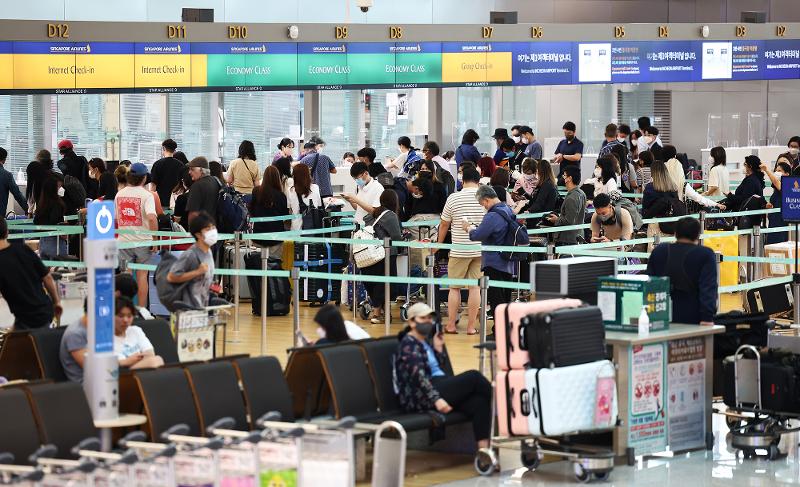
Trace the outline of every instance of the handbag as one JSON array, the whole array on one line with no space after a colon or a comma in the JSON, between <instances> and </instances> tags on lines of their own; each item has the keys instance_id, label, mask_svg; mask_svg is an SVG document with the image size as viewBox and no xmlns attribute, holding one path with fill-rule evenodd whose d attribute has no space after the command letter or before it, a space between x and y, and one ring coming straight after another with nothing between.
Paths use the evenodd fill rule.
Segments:
<instances>
[{"instance_id":1,"label":"handbag","mask_svg":"<svg viewBox=\"0 0 800 487\"><path fill-rule=\"evenodd\" d=\"M387 256L383 244L366 243L364 244L353 244L353 255L356 266L360 269L373 265L381 261ZM353 235L353 240L370 241L376 240L374 227L389 210L386 210L377 217L373 224L356 231Z\"/></svg>"}]
</instances>

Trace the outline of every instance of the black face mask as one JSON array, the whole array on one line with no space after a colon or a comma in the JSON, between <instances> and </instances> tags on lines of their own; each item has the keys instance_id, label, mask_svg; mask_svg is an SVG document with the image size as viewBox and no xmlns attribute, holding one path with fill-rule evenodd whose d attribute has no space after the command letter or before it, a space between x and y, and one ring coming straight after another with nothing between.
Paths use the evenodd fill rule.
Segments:
<instances>
[{"instance_id":1,"label":"black face mask","mask_svg":"<svg viewBox=\"0 0 800 487\"><path fill-rule=\"evenodd\" d=\"M434 324L432 321L418 322L415 321L416 331L421 335L427 337L430 335L432 330L433 330Z\"/></svg>"},{"instance_id":2,"label":"black face mask","mask_svg":"<svg viewBox=\"0 0 800 487\"><path fill-rule=\"evenodd\" d=\"M432 177L432 173L429 171L419 171L419 177L424 178L430 178Z\"/></svg>"}]
</instances>

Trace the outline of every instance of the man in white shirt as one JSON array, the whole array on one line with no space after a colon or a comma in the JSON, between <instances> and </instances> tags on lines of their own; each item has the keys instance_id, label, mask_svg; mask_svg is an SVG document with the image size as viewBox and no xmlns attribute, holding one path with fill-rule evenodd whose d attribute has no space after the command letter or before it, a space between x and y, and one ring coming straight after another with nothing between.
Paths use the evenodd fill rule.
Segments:
<instances>
[{"instance_id":1,"label":"man in white shirt","mask_svg":"<svg viewBox=\"0 0 800 487\"><path fill-rule=\"evenodd\" d=\"M144 187L148 171L146 166L141 163L134 163L127 174L127 186L118 192L115 198L116 220L120 234L118 239L122 242L141 242L151 240L152 236L145 232L157 230L157 220L154 195ZM124 270L128 263L146 264L150 259L153 253L148 245L134 248L119 250L120 267ZM138 289L138 302L144 306L148 302L148 272L144 271L135 272Z\"/></svg>"},{"instance_id":2,"label":"man in white shirt","mask_svg":"<svg viewBox=\"0 0 800 487\"><path fill-rule=\"evenodd\" d=\"M363 162L360 161L353 164L350 170L351 177L355 180L357 191L356 195L341 195L345 200L352 205L356 211L355 216L355 220L359 225L364 226L364 218L367 214L371 214L376 208L380 207L380 197L384 190L383 186L375 179L369 175L368 166Z\"/></svg>"}]
</instances>

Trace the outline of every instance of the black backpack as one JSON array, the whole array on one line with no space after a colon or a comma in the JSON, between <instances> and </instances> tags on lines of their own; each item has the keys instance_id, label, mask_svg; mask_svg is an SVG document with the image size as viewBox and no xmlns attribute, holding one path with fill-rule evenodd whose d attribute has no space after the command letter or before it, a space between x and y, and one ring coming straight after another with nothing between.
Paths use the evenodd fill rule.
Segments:
<instances>
[{"instance_id":1,"label":"black backpack","mask_svg":"<svg viewBox=\"0 0 800 487\"><path fill-rule=\"evenodd\" d=\"M323 219L326 215L326 212L324 208L319 208L315 206L312 199L309 205L306 205L302 197L298 196L300 214L302 215L302 228L303 230L323 228Z\"/></svg>"},{"instance_id":2,"label":"black backpack","mask_svg":"<svg viewBox=\"0 0 800 487\"><path fill-rule=\"evenodd\" d=\"M656 218L663 218L685 216L687 212L685 203L675 196L665 196L658 200L654 205L653 211L651 213ZM658 223L660 231L665 234L674 235L676 226L676 221L672 221L668 222L662 222Z\"/></svg>"},{"instance_id":3,"label":"black backpack","mask_svg":"<svg viewBox=\"0 0 800 487\"><path fill-rule=\"evenodd\" d=\"M444 169L438 162L434 162L436 170L436 178L444 185L446 192L446 197L454 193L456 188L456 182L449 170Z\"/></svg>"}]
</instances>

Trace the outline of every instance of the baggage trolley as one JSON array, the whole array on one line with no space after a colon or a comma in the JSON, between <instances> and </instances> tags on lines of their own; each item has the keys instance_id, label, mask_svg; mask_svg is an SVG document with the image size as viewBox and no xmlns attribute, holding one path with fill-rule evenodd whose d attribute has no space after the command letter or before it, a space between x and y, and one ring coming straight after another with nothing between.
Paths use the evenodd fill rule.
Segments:
<instances>
[{"instance_id":1,"label":"baggage trolley","mask_svg":"<svg viewBox=\"0 0 800 487\"><path fill-rule=\"evenodd\" d=\"M614 467L614 453L610 450L582 445L576 445L560 441L554 438L531 435L505 437L493 435L496 429L497 405L495 391L496 385L495 362L496 342L485 342L474 347L489 350L490 370L492 377L492 405L490 446L477 451L474 460L474 467L480 475L489 476L500 470L499 458L497 452L501 448L516 449L520 450L520 459L523 466L529 471L535 471L539 466L545 454L571 461L576 480L580 482L587 482L594 478L601 481L605 481L609 479ZM517 478L525 472L517 471L513 478Z\"/></svg>"},{"instance_id":2,"label":"baggage trolley","mask_svg":"<svg viewBox=\"0 0 800 487\"><path fill-rule=\"evenodd\" d=\"M761 357L757 347L750 345L741 345L734 355L734 381L735 407L726 412L726 421L730 429L732 447L742 451L744 458L756 458L758 450L766 451L766 458L776 461L782 454L779 449L779 444L783 434L800 431L800 428L789 428L788 420L800 418L799 414L782 413L764 410L761 395ZM745 352L750 352L755 358L749 359L745 357Z\"/></svg>"}]
</instances>

